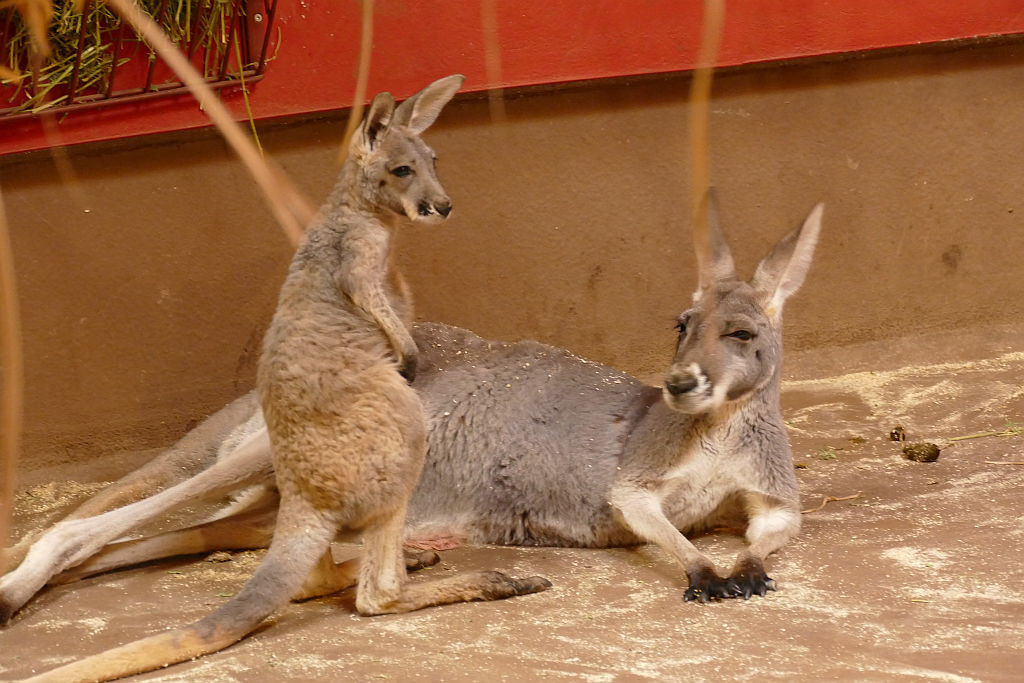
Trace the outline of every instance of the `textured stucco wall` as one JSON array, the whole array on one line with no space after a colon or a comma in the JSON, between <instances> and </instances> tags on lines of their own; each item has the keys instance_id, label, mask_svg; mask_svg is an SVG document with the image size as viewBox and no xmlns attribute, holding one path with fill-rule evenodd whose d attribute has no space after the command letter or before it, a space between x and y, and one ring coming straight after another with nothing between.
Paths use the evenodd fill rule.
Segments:
<instances>
[{"instance_id":1,"label":"textured stucco wall","mask_svg":"<svg viewBox=\"0 0 1024 683\"><path fill-rule=\"evenodd\" d=\"M788 349L909 336L986 321L1015 321L1024 313L1024 126L1024 43L1005 43L721 72L716 78L711 124L712 175L740 271L748 274L776 239L797 224L817 200L826 202L825 228L814 266L803 289L786 310ZM69 149L78 185L62 186L47 153L0 158L0 171L16 253L26 347L26 468L169 441L202 416L251 386L259 343L291 252L244 172L214 135L196 132ZM398 239L400 262L416 293L418 318L451 322L495 338L536 338L653 379L672 352L674 317L687 306L695 283L687 224L686 75L675 75L524 92L507 100L508 124L491 125L485 100L470 97L452 103L427 138L439 153L441 175L457 207L446 226L408 229ZM262 143L312 197L323 197L331 185L343 117L264 126Z\"/></svg>"}]
</instances>

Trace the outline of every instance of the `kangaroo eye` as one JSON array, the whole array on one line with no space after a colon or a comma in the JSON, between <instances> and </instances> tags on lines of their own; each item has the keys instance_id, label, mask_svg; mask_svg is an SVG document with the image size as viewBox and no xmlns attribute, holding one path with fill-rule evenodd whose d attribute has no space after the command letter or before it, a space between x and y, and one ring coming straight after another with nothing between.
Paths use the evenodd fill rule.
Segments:
<instances>
[{"instance_id":1,"label":"kangaroo eye","mask_svg":"<svg viewBox=\"0 0 1024 683\"><path fill-rule=\"evenodd\" d=\"M754 336L750 331L744 330L738 330L725 336L746 342L752 340Z\"/></svg>"},{"instance_id":2,"label":"kangaroo eye","mask_svg":"<svg viewBox=\"0 0 1024 683\"><path fill-rule=\"evenodd\" d=\"M674 327L674 329L678 331L679 335L682 336L686 334L687 330L688 317L680 317Z\"/></svg>"},{"instance_id":3,"label":"kangaroo eye","mask_svg":"<svg viewBox=\"0 0 1024 683\"><path fill-rule=\"evenodd\" d=\"M412 173L412 169L408 166L400 166L391 170L391 173L397 177L407 177Z\"/></svg>"}]
</instances>

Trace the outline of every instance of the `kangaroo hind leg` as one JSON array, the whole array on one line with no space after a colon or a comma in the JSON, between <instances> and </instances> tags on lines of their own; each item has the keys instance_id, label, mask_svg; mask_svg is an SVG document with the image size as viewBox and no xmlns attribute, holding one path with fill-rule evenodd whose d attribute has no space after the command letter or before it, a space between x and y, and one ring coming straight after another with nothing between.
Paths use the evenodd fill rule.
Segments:
<instances>
[{"instance_id":1,"label":"kangaroo hind leg","mask_svg":"<svg viewBox=\"0 0 1024 683\"><path fill-rule=\"evenodd\" d=\"M365 616L413 611L430 606L477 600L494 600L543 591L552 586L549 581L541 577L514 579L495 571L477 571L412 583L406 582L406 564L401 551L405 513L404 506L382 522L363 531L364 553L357 591L356 606L359 613Z\"/></svg>"},{"instance_id":2,"label":"kangaroo hind leg","mask_svg":"<svg viewBox=\"0 0 1024 683\"><path fill-rule=\"evenodd\" d=\"M332 594L357 585L363 559L356 557L337 563L329 550L313 569L302 588L292 599L296 601L303 601ZM436 565L441 559L434 551L424 551L416 554L406 554L404 559L406 571L412 572Z\"/></svg>"},{"instance_id":3,"label":"kangaroo hind leg","mask_svg":"<svg viewBox=\"0 0 1024 683\"><path fill-rule=\"evenodd\" d=\"M241 489L252 484L266 480L272 473L269 444L266 433L262 431L252 435L231 453L198 474L152 496L123 507L114 509L97 516L62 521L48 531L33 545L25 559L17 569L0 577L0 624L4 624L55 575L87 560L109 543L130 531L169 512L194 502Z\"/></svg>"},{"instance_id":4,"label":"kangaroo hind leg","mask_svg":"<svg viewBox=\"0 0 1024 683\"><path fill-rule=\"evenodd\" d=\"M250 393L235 401L208 418L165 451L137 469L125 475L82 502L62 519L69 520L92 517L141 500L195 475L212 464L224 439L234 432L241 433L247 421L251 420L257 408L254 395ZM13 571L26 557L31 547L46 531L42 530L27 535L0 554L0 575Z\"/></svg>"},{"instance_id":5,"label":"kangaroo hind leg","mask_svg":"<svg viewBox=\"0 0 1024 683\"><path fill-rule=\"evenodd\" d=\"M300 589L312 569L327 550L337 530L335 522L300 498L283 499L274 539L266 556L252 577L233 599L211 614L187 627L159 634L71 663L29 680L62 683L70 681L103 681L145 672L212 653L228 647L248 634Z\"/></svg>"},{"instance_id":6,"label":"kangaroo hind leg","mask_svg":"<svg viewBox=\"0 0 1024 683\"><path fill-rule=\"evenodd\" d=\"M278 507L274 504L183 529L171 531L149 537L109 544L98 553L84 562L53 577L47 584L56 585L68 583L101 573L153 561L179 556L206 553L218 550L248 550L268 547L272 539Z\"/></svg>"}]
</instances>

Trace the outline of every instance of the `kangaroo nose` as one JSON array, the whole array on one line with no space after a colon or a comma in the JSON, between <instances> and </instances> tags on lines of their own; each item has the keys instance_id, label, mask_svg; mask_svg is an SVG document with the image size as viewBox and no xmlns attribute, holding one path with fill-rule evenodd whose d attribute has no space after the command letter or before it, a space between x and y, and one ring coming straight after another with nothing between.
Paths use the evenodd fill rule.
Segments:
<instances>
[{"instance_id":1,"label":"kangaroo nose","mask_svg":"<svg viewBox=\"0 0 1024 683\"><path fill-rule=\"evenodd\" d=\"M446 218L450 213L452 209L451 203L446 203L444 204L439 204L435 205L435 209L441 216Z\"/></svg>"},{"instance_id":2,"label":"kangaroo nose","mask_svg":"<svg viewBox=\"0 0 1024 683\"><path fill-rule=\"evenodd\" d=\"M692 391L698 384L698 379L691 375L681 378L673 378L666 381L665 384L666 388L671 395L676 396Z\"/></svg>"}]
</instances>

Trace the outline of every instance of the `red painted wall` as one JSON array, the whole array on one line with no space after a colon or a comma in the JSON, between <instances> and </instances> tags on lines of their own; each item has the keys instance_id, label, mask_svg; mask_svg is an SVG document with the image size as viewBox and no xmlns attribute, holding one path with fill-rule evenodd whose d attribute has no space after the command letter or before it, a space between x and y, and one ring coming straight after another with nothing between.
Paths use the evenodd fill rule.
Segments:
<instances>
[{"instance_id":1,"label":"red painted wall","mask_svg":"<svg viewBox=\"0 0 1024 683\"><path fill-rule=\"evenodd\" d=\"M502 71L500 82L490 84L485 74L481 0L377 0L369 93L387 89L401 99L433 79L454 72L465 73L467 91L692 69L697 56L702 2L690 0L495 0ZM718 65L724 66L983 36L1024 33L1024 5L1018 0L748 0L727 1L725 31ZM280 44L276 60L269 65L265 79L254 85L251 100L255 118L265 119L351 106L359 42L360 4L357 0L284 0L279 9ZM74 113L58 122L62 143L70 144L206 126L208 122L189 97L180 97ZM38 121L0 122L0 154L38 149L48 146ZM240 119L246 116L239 92L230 90L223 96Z\"/></svg>"}]
</instances>

